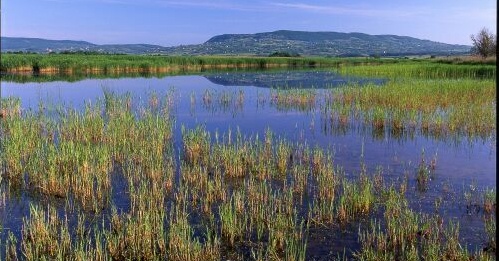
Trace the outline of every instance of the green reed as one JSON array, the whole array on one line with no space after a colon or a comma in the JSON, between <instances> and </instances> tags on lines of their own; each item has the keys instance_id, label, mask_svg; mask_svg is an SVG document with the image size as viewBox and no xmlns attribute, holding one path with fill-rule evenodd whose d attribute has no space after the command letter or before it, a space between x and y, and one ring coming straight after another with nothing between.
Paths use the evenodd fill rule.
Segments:
<instances>
[{"instance_id":1,"label":"green reed","mask_svg":"<svg viewBox=\"0 0 499 261\"><path fill-rule=\"evenodd\" d=\"M220 260L220 251L221 243L219 237L208 228L205 236L208 239L202 244L199 239L194 237L194 231L188 220L188 214L184 208L176 206L178 208L172 208L170 216L169 233L168 243L169 245L169 254L168 256L170 260L207 260Z\"/></svg>"},{"instance_id":2,"label":"green reed","mask_svg":"<svg viewBox=\"0 0 499 261\"><path fill-rule=\"evenodd\" d=\"M236 193L231 196L230 200L220 205L219 212L221 224L221 233L223 237L227 240L230 245L234 245L236 241L239 242L244 240L244 235L247 229L248 223L248 216L244 212L244 201L245 195L239 193L245 193L243 192Z\"/></svg>"},{"instance_id":3,"label":"green reed","mask_svg":"<svg viewBox=\"0 0 499 261\"><path fill-rule=\"evenodd\" d=\"M35 153L37 149L41 147L44 141L53 141L54 131L53 121L42 115L34 115L33 113L29 113L22 117L10 117L3 120L2 125L3 133L4 137L2 159L6 167L6 171L5 175L9 183L16 185L24 185L24 179L23 175L27 167L27 163Z\"/></svg>"},{"instance_id":4,"label":"green reed","mask_svg":"<svg viewBox=\"0 0 499 261\"><path fill-rule=\"evenodd\" d=\"M495 253L497 251L496 246L496 221L495 217L484 217L484 223L487 240L487 246L483 249L486 251L491 253Z\"/></svg>"},{"instance_id":5,"label":"green reed","mask_svg":"<svg viewBox=\"0 0 499 261\"><path fill-rule=\"evenodd\" d=\"M142 259L149 260L157 258L159 256L165 256L167 251L167 244L166 233L164 223L166 214L164 206L164 194L160 188L161 184L147 184L147 182L141 182L136 188L131 183L131 197L132 205L130 213L118 215L115 209L111 216L110 230L103 235L105 235L106 247L113 259ZM152 185L152 189L148 186Z\"/></svg>"},{"instance_id":6,"label":"green reed","mask_svg":"<svg viewBox=\"0 0 499 261\"><path fill-rule=\"evenodd\" d=\"M495 97L496 96L495 80L458 79L424 80L406 80L393 80L382 86L370 85L361 87L357 86L346 87L333 90L331 94L327 95L325 100L326 108L325 113L334 121L338 120L338 114L345 110L351 111L368 124L372 125L374 130L382 130L387 128L393 133L418 130L423 134L429 134L435 136L464 135L470 137L485 137L491 135L496 129Z\"/></svg>"},{"instance_id":7,"label":"green reed","mask_svg":"<svg viewBox=\"0 0 499 261\"><path fill-rule=\"evenodd\" d=\"M270 94L270 99L269 97L270 104L274 106L279 110L287 111L292 109L302 111L313 111L316 107L316 100L317 94L316 90L292 89L276 89L272 88Z\"/></svg>"},{"instance_id":8,"label":"green reed","mask_svg":"<svg viewBox=\"0 0 499 261\"><path fill-rule=\"evenodd\" d=\"M358 259L365 260L390 260L394 259L413 260L443 260L468 260L472 259L487 260L491 258L480 250L474 253L470 253L466 248L462 248L459 242L459 225L450 220L445 224L443 219L438 214L430 215L417 213L410 209L404 196L390 187L386 193L385 210L384 219L371 221L370 227L365 231L359 230L359 239L362 245L362 250L354 254Z\"/></svg>"},{"instance_id":9,"label":"green reed","mask_svg":"<svg viewBox=\"0 0 499 261\"><path fill-rule=\"evenodd\" d=\"M182 126L182 135L183 143L184 159L188 162L192 164L200 164L207 165L208 163L210 151L211 150L210 145L211 140L209 133L204 130L206 129L202 126L198 126L195 130L186 130L184 126Z\"/></svg>"},{"instance_id":10,"label":"green reed","mask_svg":"<svg viewBox=\"0 0 499 261\"><path fill-rule=\"evenodd\" d=\"M30 205L30 219L23 219L22 248L23 255L26 260L33 260L50 259L59 260L68 259L71 255L71 237L68 228L67 220L61 220L58 216L55 208L49 208L45 212L41 207L34 205Z\"/></svg>"},{"instance_id":11,"label":"green reed","mask_svg":"<svg viewBox=\"0 0 499 261\"><path fill-rule=\"evenodd\" d=\"M7 118L19 116L21 115L21 100L18 98L13 97L9 97L7 98L2 98L0 101L0 112L1 118Z\"/></svg>"},{"instance_id":12,"label":"green reed","mask_svg":"<svg viewBox=\"0 0 499 261\"><path fill-rule=\"evenodd\" d=\"M374 203L374 193L372 181L365 176L361 175L358 182L351 182L347 180L343 180L342 185L343 194L339 197L339 201L337 211L337 219L342 223L347 222L353 218L365 215L369 213L373 207Z\"/></svg>"},{"instance_id":13,"label":"green reed","mask_svg":"<svg viewBox=\"0 0 499 261\"><path fill-rule=\"evenodd\" d=\"M197 72L212 69L252 69L327 67L366 65L401 64L412 63L401 59L344 58L304 57L264 57L196 56L126 55L90 54L92 55L70 54L12 54L4 53L0 65L0 72L34 72L43 74L63 74L71 76L94 74L116 75L125 73L129 75L138 74L144 75L171 74L184 74L190 72Z\"/></svg>"},{"instance_id":14,"label":"green reed","mask_svg":"<svg viewBox=\"0 0 499 261\"><path fill-rule=\"evenodd\" d=\"M495 65L477 64L478 65L462 64L449 64L421 61L416 62L401 64L364 65L354 66L343 66L338 69L341 74L352 74L365 76L386 77L405 77L428 78L440 79L445 78L486 78L491 79L495 78L496 72Z\"/></svg>"},{"instance_id":15,"label":"green reed","mask_svg":"<svg viewBox=\"0 0 499 261\"><path fill-rule=\"evenodd\" d=\"M127 72L128 73L145 72L149 73L166 72L199 71L203 69L218 68L216 69L233 68L250 68L297 67L326 66L337 65L341 63L349 63L353 64L370 62L365 59L335 59L315 57L306 58L306 57L291 58L273 57L241 57L207 56L158 56L136 55L108 55L102 54L90 55L68 54L3 54L0 69L3 72L8 72L31 71L44 73L53 72L76 73L80 72L99 73Z\"/></svg>"}]
</instances>

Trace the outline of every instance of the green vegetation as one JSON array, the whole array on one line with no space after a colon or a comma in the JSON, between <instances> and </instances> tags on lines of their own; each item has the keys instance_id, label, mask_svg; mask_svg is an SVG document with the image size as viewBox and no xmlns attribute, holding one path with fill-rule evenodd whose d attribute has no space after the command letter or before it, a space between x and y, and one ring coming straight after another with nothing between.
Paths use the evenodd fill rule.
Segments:
<instances>
[{"instance_id":1,"label":"green vegetation","mask_svg":"<svg viewBox=\"0 0 499 261\"><path fill-rule=\"evenodd\" d=\"M320 32L295 31L287 30L279 30L279 31L250 34L227 34L215 36L210 39L206 42L200 45L183 46L174 48L171 52L183 53L192 55L207 54L216 54L239 55L243 54L258 55L268 55L270 50L272 51L277 50L292 53L298 53L307 56L327 56L327 55L339 57L370 56L385 56L444 54L465 54L470 52L470 46L445 44L408 37L391 35L371 35L360 33Z\"/></svg>"},{"instance_id":2,"label":"green vegetation","mask_svg":"<svg viewBox=\"0 0 499 261\"><path fill-rule=\"evenodd\" d=\"M335 67L341 65L352 65L396 63L406 63L411 61L400 59L348 58L297 57L237 57L215 56L162 56L140 55L110 55L102 54L98 55L70 54L7 54L3 54L0 63L0 71L13 73L30 72L41 74L84 75L99 74L114 75L122 73L130 74L144 73L153 75L158 74L181 74L191 72L196 72L213 69L242 69L295 68L318 67Z\"/></svg>"},{"instance_id":3,"label":"green vegetation","mask_svg":"<svg viewBox=\"0 0 499 261\"><path fill-rule=\"evenodd\" d=\"M198 57L182 56L175 57L171 56L118 55L94 55L60 54L47 55L39 54L2 54L0 71L5 72L25 72L48 73L112 73L122 72L129 73L138 72L161 73L191 71L198 71L206 69L255 68L290 67L327 66L333 65L345 61L323 58L299 58L277 57L230 57L202 56Z\"/></svg>"},{"instance_id":4,"label":"green vegetation","mask_svg":"<svg viewBox=\"0 0 499 261\"><path fill-rule=\"evenodd\" d=\"M481 63L477 64L468 64L471 62L462 62L454 61L454 64L448 64L453 62L452 61L440 60L431 61L433 60L425 61L420 61L407 63L402 65L398 63L396 64L369 65L353 66L343 66L339 68L339 72L345 74L352 74L362 76L400 78L405 78L409 77L418 78L433 78L437 79L450 78L483 78L494 79L496 76L496 69L495 64L485 64Z\"/></svg>"},{"instance_id":5,"label":"green vegetation","mask_svg":"<svg viewBox=\"0 0 499 261\"><path fill-rule=\"evenodd\" d=\"M308 243L309 229L338 224L343 226L370 216L375 211L382 211L384 220L373 220L370 227L359 231L359 238L362 248L356 255L360 260L373 260L398 258L409 259L423 255L430 259L445 256L453 260L465 260L469 258L489 259L482 250L473 253L459 247L459 226L451 220L443 220L438 214L426 215L416 213L408 207L404 190L394 191L395 182L384 184L380 172L370 173L363 167L357 178L349 179L328 151L292 143L276 136L269 129L264 138L243 136L239 131L224 134L210 133L202 125L192 129L182 128L183 155L180 160L180 180L174 179L174 152L171 148L171 126L167 98L161 99L154 95L149 98L148 106L143 108L137 117L130 109L130 97L106 93L105 100L97 105L88 105L83 113L72 111L58 115L58 120L52 120L44 113L39 114L11 115L4 120L2 127L5 137L2 159L7 168L3 176L11 187L65 200L64 215L78 215L77 227L68 225L68 217L61 217L55 208L32 205L29 218L25 218L22 239L11 238L9 242L15 246L19 240L23 257L28 260L49 259L130 259L153 260L168 258L174 260L218 260L222 257L235 256L239 258L305 260ZM113 164L127 184L131 205L127 212L118 212L111 198L111 173ZM495 224L490 217L495 215L495 190L487 190L482 198L487 215L483 223L490 236L495 232ZM433 165L426 165L423 158L414 179L418 181ZM101 213L104 223L86 222L84 215ZM487 243L495 249L495 242L492 235ZM311 198L310 202L302 200L305 195ZM6 106L17 106L15 102L8 102ZM199 216L196 220L190 219L191 215ZM379 222L387 225L383 230ZM21 178L27 172L28 178Z\"/></svg>"},{"instance_id":6,"label":"green vegetation","mask_svg":"<svg viewBox=\"0 0 499 261\"><path fill-rule=\"evenodd\" d=\"M496 89L495 80L457 79L446 79L412 80L404 79L389 81L385 86L369 85L363 87L351 86L333 90L326 97L327 113L332 121L345 122L354 115L358 119L372 125L376 129L382 130L387 129L389 133L397 134L419 130L423 134L436 136L461 135L472 137L487 137L496 131Z\"/></svg>"},{"instance_id":7,"label":"green vegetation","mask_svg":"<svg viewBox=\"0 0 499 261\"><path fill-rule=\"evenodd\" d=\"M78 52L89 53L95 52L104 53L149 54L178 55L228 55L239 56L243 55L256 56L266 56L273 51L277 51L302 54L308 56L362 57L371 56L433 55L466 54L470 52L471 46L439 43L405 36L387 35L371 35L360 33L318 32L279 30L279 31L250 34L230 34L218 35L201 44L185 45L170 47L146 44L112 44L98 45L83 41L63 41L32 38L2 37L2 50L9 52L22 51L44 53Z\"/></svg>"},{"instance_id":8,"label":"green vegetation","mask_svg":"<svg viewBox=\"0 0 499 261\"><path fill-rule=\"evenodd\" d=\"M297 53L281 52L277 51L272 53L268 56L271 57L299 57L301 56Z\"/></svg>"},{"instance_id":9,"label":"green vegetation","mask_svg":"<svg viewBox=\"0 0 499 261\"><path fill-rule=\"evenodd\" d=\"M173 93L161 97L153 92L138 109L132 109L133 97L105 92L103 100L86 106L83 111L40 105L40 111L21 110L21 100L13 98L2 99L0 196L3 201L18 194L30 201L29 215L22 216L22 226L16 236L10 231L0 250L0 259L55 260L307 260L311 245L322 243L311 240L315 231L326 229L339 233L354 228L360 248L348 254L359 260L492 260L496 251L496 188L477 190L474 184L453 202L470 215L477 215L484 231L483 248L467 249L460 235L460 223L438 211L442 198L435 199L435 213L417 212L408 201L411 194L424 193L431 186L438 156L428 159L424 154L412 160L416 163L403 179L385 179L382 166L366 166L361 157L358 170L346 172L332 150L285 139L268 129L263 136L247 134L240 129L219 133L199 124L191 128L175 122ZM271 89L267 98L258 96L258 102L266 100L278 110L314 111L317 107L327 121L343 126L355 124L393 135L410 131L443 138L458 135L470 137L489 137L496 134L496 98L495 71L484 65L405 62L393 59L393 64L340 67L341 71L389 76L395 74L414 78L391 78L385 85L345 86L331 91ZM210 110L240 111L248 97L243 90L207 91L200 94L203 106ZM199 62L202 58L176 58L175 62ZM177 141L174 136L177 123L181 130ZM196 95L191 95L191 106L196 104ZM355 58L352 63L367 61ZM0 233L8 233L0 225Z\"/></svg>"},{"instance_id":10,"label":"green vegetation","mask_svg":"<svg viewBox=\"0 0 499 261\"><path fill-rule=\"evenodd\" d=\"M496 35L495 35L486 28L485 27L481 29L477 35L473 35L472 34L471 39L473 43L472 53L479 55L483 58L485 58L489 56L496 56L497 44L497 39Z\"/></svg>"},{"instance_id":11,"label":"green vegetation","mask_svg":"<svg viewBox=\"0 0 499 261\"><path fill-rule=\"evenodd\" d=\"M296 109L302 111L310 111L315 109L316 105L317 94L315 90L283 89L272 89L270 95L270 103L274 106L279 110L283 110Z\"/></svg>"}]
</instances>

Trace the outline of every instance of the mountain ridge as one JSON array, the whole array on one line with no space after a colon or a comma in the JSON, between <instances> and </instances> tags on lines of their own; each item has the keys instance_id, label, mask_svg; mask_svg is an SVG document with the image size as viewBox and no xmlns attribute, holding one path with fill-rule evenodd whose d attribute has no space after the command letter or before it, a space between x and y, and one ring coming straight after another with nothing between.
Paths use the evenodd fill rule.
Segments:
<instances>
[{"instance_id":1,"label":"mountain ridge","mask_svg":"<svg viewBox=\"0 0 499 261\"><path fill-rule=\"evenodd\" d=\"M12 37L1 37L1 52L35 52L39 53L56 52L86 52L139 54L188 55L242 55L267 56L276 52L297 54L305 56L391 56L416 55L437 55L468 54L472 46L453 44L448 44L406 36L390 35L373 35L356 32L351 33L333 32L317 32L282 30L271 32L266 32L251 34L223 34L214 36L201 44L183 45L168 47L151 44L95 44L85 41L63 40L52 40L40 38Z\"/></svg>"}]
</instances>

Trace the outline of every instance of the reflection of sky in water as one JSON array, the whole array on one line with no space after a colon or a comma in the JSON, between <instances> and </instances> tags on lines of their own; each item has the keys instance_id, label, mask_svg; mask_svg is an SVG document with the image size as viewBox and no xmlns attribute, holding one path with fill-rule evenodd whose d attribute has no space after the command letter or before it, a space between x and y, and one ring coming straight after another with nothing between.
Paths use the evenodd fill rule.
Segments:
<instances>
[{"instance_id":1,"label":"reflection of sky in water","mask_svg":"<svg viewBox=\"0 0 499 261\"><path fill-rule=\"evenodd\" d=\"M397 140L386 138L375 138L368 132L351 129L342 134L332 134L323 130L328 121L323 119L319 107L315 112L279 111L269 103L269 88L257 88L250 84L243 86L227 86L215 84L213 80L200 76L176 76L160 78L131 78L96 80L84 80L72 83L62 82L34 83L19 84L10 82L2 82L1 97L16 96L21 98L23 108L36 108L40 99L50 103L63 103L68 106L83 107L86 101L94 103L103 97L104 89L119 94L124 94L128 92L132 95L134 103L147 103L148 96L154 92L161 97L174 90L175 97L175 145L177 149L181 147L180 134L180 126L191 128L198 124L205 124L209 131L217 131L221 134L226 133L230 127L234 133L238 128L246 135L263 137L266 129L270 128L276 134L298 144L306 143L311 146L319 145L334 151L335 163L344 167L347 175L359 174L361 155L372 174L377 166L381 166L386 177L390 179L402 179L408 172L409 184L408 194L417 200L412 207L429 211L433 210L433 202L441 193L444 186L451 186L457 200L462 199L463 192L473 180L482 188L496 186L496 158L495 141L477 142L470 144L466 142L440 141L416 135L413 139ZM421 159L423 149L427 162L437 154L437 168L428 192L422 194L415 192L415 178L417 165ZM225 111L217 105L216 95L224 91L237 95L240 90L244 91L244 104L242 109L236 109L232 104ZM461 221L461 235L466 235L476 222L479 217ZM443 206L450 215L461 216L465 211L455 203ZM203 103L203 94L208 88L213 94L212 109L207 109ZM239 82L231 80L231 76L224 78L224 84L241 85L251 77L244 78ZM257 102L259 95L267 98L263 106ZM195 95L195 107L191 106L191 94ZM271 78L276 79L274 74Z\"/></svg>"}]
</instances>

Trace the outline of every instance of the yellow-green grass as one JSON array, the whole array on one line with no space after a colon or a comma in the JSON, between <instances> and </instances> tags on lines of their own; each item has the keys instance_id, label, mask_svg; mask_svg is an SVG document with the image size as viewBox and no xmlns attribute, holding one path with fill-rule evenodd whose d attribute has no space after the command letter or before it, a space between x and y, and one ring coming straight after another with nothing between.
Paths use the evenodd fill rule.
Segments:
<instances>
[{"instance_id":1,"label":"yellow-green grass","mask_svg":"<svg viewBox=\"0 0 499 261\"><path fill-rule=\"evenodd\" d=\"M2 54L2 59L0 65L0 71L5 72L14 72L59 73L73 74L78 73L115 73L119 72L132 73L142 72L151 73L161 73L191 71L197 71L207 69L254 68L299 67L306 67L315 66L319 67L330 66L334 66L345 63L352 64L391 62L391 60L382 61L364 58L352 58L348 59L342 58L302 57L293 58L277 57L235 57L213 56L158 56L136 55L90 55L68 54Z\"/></svg>"},{"instance_id":2,"label":"yellow-green grass","mask_svg":"<svg viewBox=\"0 0 499 261\"><path fill-rule=\"evenodd\" d=\"M471 137L476 136L486 137L495 133L496 129L496 80L458 79L401 79L399 80L391 80L384 85L350 86L336 89L326 96L326 104L331 118L342 121L342 112L347 111L347 117L352 114L368 123L372 124L374 128L389 128L396 131L401 131L418 127L423 132L441 136L457 134Z\"/></svg>"},{"instance_id":3,"label":"yellow-green grass","mask_svg":"<svg viewBox=\"0 0 499 261\"><path fill-rule=\"evenodd\" d=\"M439 62L419 61L413 61L415 62L398 63L374 65L369 64L367 65L351 66L347 65L338 67L338 71L343 74L373 77L382 77L399 78L403 77L424 78L433 78L437 79L450 78L481 78L494 79L496 75L496 68L495 64L451 64Z\"/></svg>"},{"instance_id":4,"label":"yellow-green grass","mask_svg":"<svg viewBox=\"0 0 499 261\"><path fill-rule=\"evenodd\" d=\"M317 94L316 90L286 89L272 89L270 93L270 101L271 105L275 106L278 110L282 110L286 111L288 110L295 109L301 111L311 111L316 108L316 104Z\"/></svg>"}]
</instances>

